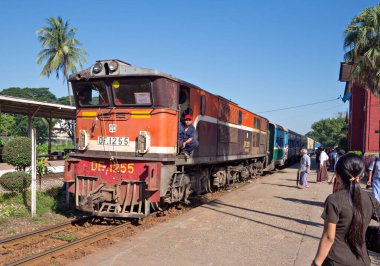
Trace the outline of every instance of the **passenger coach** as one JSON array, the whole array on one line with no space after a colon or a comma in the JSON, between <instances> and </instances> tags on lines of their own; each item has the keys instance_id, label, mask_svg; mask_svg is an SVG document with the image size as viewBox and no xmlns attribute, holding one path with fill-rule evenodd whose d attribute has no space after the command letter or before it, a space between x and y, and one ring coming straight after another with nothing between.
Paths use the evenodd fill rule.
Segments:
<instances>
[{"instance_id":1,"label":"passenger coach","mask_svg":"<svg viewBox=\"0 0 380 266\"><path fill-rule=\"evenodd\" d=\"M287 159L288 151L288 139L289 141L288 129L281 126L273 123L269 123L269 134L270 136L268 141L269 153L267 162L267 169L271 170L281 166L285 165Z\"/></svg>"}]
</instances>

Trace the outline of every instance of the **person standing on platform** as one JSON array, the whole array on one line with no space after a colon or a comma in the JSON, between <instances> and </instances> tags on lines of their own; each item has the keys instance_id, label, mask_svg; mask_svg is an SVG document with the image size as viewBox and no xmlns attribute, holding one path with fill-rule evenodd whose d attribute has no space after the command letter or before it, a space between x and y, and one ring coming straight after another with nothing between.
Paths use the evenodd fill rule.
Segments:
<instances>
[{"instance_id":1,"label":"person standing on platform","mask_svg":"<svg viewBox=\"0 0 380 266\"><path fill-rule=\"evenodd\" d=\"M301 158L300 165L298 173L299 177L299 182L298 187L301 188L305 187L307 188L309 187L307 177L310 172L310 167L311 163L310 158L307 154L307 150L305 149L301 149Z\"/></svg>"},{"instance_id":2,"label":"person standing on platform","mask_svg":"<svg viewBox=\"0 0 380 266\"><path fill-rule=\"evenodd\" d=\"M335 170L335 166L338 154L337 155L338 149L338 148L336 149L332 149L332 150L329 155L330 159L330 171L334 171Z\"/></svg>"},{"instance_id":3,"label":"person standing on platform","mask_svg":"<svg viewBox=\"0 0 380 266\"><path fill-rule=\"evenodd\" d=\"M368 169L369 171L368 180L367 185L372 185L372 193L375 198L380 202L380 163L379 158L376 158L370 165Z\"/></svg>"},{"instance_id":4,"label":"person standing on platform","mask_svg":"<svg viewBox=\"0 0 380 266\"><path fill-rule=\"evenodd\" d=\"M372 195L361 189L359 182L361 177L364 175L365 167L363 160L358 156L354 154L348 154L341 157L337 163L335 171L338 179L342 184L341 190L328 196L324 205L324 210L321 216L324 220L324 226L317 253L311 265L314 266L331 266L336 265L369 266L371 262L368 253L365 242L365 233L371 220L374 211L379 211L379 203L373 199Z\"/></svg>"},{"instance_id":5,"label":"person standing on platform","mask_svg":"<svg viewBox=\"0 0 380 266\"><path fill-rule=\"evenodd\" d=\"M319 171L319 167L318 167L320 163L320 160L319 160L321 152L321 147L318 147L315 152L316 156L316 165L317 165L316 169L317 173Z\"/></svg>"},{"instance_id":6,"label":"person standing on platform","mask_svg":"<svg viewBox=\"0 0 380 266\"><path fill-rule=\"evenodd\" d=\"M325 151L324 152L324 148L321 148L321 151L319 159L319 166L317 166L319 170L318 169L317 178L317 183L323 182L328 180L327 164L329 159L329 158Z\"/></svg>"}]
</instances>

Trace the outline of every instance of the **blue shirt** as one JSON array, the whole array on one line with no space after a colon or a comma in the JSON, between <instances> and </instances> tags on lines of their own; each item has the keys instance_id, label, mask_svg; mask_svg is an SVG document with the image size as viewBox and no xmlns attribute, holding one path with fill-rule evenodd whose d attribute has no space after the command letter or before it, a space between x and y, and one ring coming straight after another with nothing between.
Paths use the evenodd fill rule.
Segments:
<instances>
[{"instance_id":1,"label":"blue shirt","mask_svg":"<svg viewBox=\"0 0 380 266\"><path fill-rule=\"evenodd\" d=\"M337 152L333 151L331 152L330 153L330 158L336 160L338 155Z\"/></svg>"},{"instance_id":2,"label":"blue shirt","mask_svg":"<svg viewBox=\"0 0 380 266\"><path fill-rule=\"evenodd\" d=\"M193 138L194 140L195 128L192 124L191 124L187 130L188 131L185 131L185 127L180 125L179 132L179 139L182 141L186 141L190 138Z\"/></svg>"},{"instance_id":3,"label":"blue shirt","mask_svg":"<svg viewBox=\"0 0 380 266\"><path fill-rule=\"evenodd\" d=\"M376 158L370 165L368 169L370 170L368 171L372 171L372 178L375 179L379 179L380 177L380 159L377 160L376 168L375 166L375 162Z\"/></svg>"}]
</instances>

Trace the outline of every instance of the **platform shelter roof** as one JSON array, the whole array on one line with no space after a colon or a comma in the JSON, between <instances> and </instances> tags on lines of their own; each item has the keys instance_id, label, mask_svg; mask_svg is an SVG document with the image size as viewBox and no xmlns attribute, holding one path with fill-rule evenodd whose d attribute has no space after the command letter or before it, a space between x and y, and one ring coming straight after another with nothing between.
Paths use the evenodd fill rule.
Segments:
<instances>
[{"instance_id":1,"label":"platform shelter roof","mask_svg":"<svg viewBox=\"0 0 380 266\"><path fill-rule=\"evenodd\" d=\"M73 120L76 116L76 108L72 106L65 105L38 101L10 96L0 95L0 112L2 113L21 114L36 117L55 118Z\"/></svg>"}]
</instances>

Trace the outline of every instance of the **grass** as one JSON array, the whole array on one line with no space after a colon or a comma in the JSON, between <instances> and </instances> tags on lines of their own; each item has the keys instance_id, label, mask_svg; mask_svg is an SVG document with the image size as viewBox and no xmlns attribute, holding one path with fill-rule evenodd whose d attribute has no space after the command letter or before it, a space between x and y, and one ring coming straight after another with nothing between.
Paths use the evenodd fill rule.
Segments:
<instances>
[{"instance_id":1,"label":"grass","mask_svg":"<svg viewBox=\"0 0 380 266\"><path fill-rule=\"evenodd\" d=\"M5 219L5 218L14 217L25 217L29 215L29 213L27 209L21 204L15 203L12 201L8 202L10 203L5 202L5 203L0 204L0 218Z\"/></svg>"},{"instance_id":2,"label":"grass","mask_svg":"<svg viewBox=\"0 0 380 266\"><path fill-rule=\"evenodd\" d=\"M6 231L6 234L15 234L16 232L16 230L10 229Z\"/></svg>"},{"instance_id":3,"label":"grass","mask_svg":"<svg viewBox=\"0 0 380 266\"><path fill-rule=\"evenodd\" d=\"M0 195L0 218L3 224L7 218L24 217L30 216L31 196L30 189L26 193L26 206L22 193L12 193L4 194ZM37 191L36 208L36 212L37 216L31 220L38 222L42 221L47 218L39 217L46 213L56 213L66 211L64 190L63 188L54 188L44 192Z\"/></svg>"},{"instance_id":4,"label":"grass","mask_svg":"<svg viewBox=\"0 0 380 266\"><path fill-rule=\"evenodd\" d=\"M74 147L74 145L72 144L58 144L53 142L51 145L51 151L53 152L57 151L59 152L63 152L65 148L66 149L73 149ZM48 152L48 144L46 141L45 143L37 145L37 154L47 154Z\"/></svg>"},{"instance_id":5,"label":"grass","mask_svg":"<svg viewBox=\"0 0 380 266\"><path fill-rule=\"evenodd\" d=\"M49 220L43 217L37 216L35 218L34 216L31 220L34 222L43 222L44 223L48 221Z\"/></svg>"},{"instance_id":6,"label":"grass","mask_svg":"<svg viewBox=\"0 0 380 266\"><path fill-rule=\"evenodd\" d=\"M63 240L68 242L72 242L78 239L78 238L75 234L65 233L60 233L52 236L53 238Z\"/></svg>"}]
</instances>

